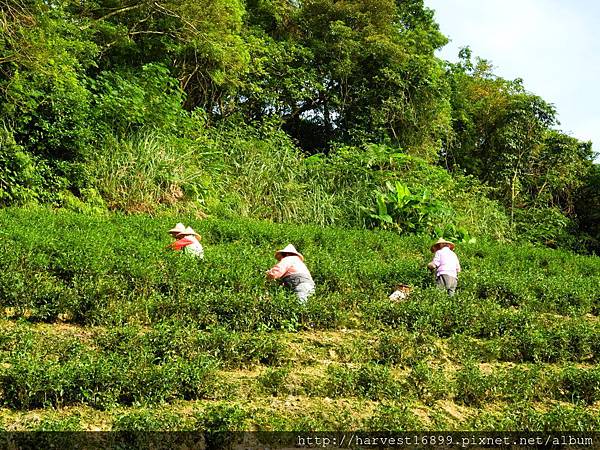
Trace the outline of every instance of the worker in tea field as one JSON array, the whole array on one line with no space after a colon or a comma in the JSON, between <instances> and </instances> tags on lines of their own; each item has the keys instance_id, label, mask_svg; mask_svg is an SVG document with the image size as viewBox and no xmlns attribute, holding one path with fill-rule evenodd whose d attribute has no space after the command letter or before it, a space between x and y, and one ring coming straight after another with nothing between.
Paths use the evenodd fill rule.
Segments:
<instances>
[{"instance_id":1,"label":"worker in tea field","mask_svg":"<svg viewBox=\"0 0 600 450\"><path fill-rule=\"evenodd\" d=\"M303 255L298 252L291 243L283 249L275 252L275 257L279 262L265 273L269 279L281 279L285 286L292 289L296 294L301 303L305 303L310 295L314 294L315 285L311 275L305 264Z\"/></svg>"},{"instance_id":2,"label":"worker in tea field","mask_svg":"<svg viewBox=\"0 0 600 450\"><path fill-rule=\"evenodd\" d=\"M177 224L175 228L169 230L169 233L176 237L177 240L169 246L171 248L176 251L180 250L185 254L191 255L202 259L204 256L204 251L202 246L199 241L202 237L190 227L183 227L183 224Z\"/></svg>"},{"instance_id":3,"label":"worker in tea field","mask_svg":"<svg viewBox=\"0 0 600 450\"><path fill-rule=\"evenodd\" d=\"M454 252L455 245L451 242L440 238L431 248L431 252L434 253L433 260L427 265L428 269L436 272L436 283L438 288L446 290L449 296L453 296L457 287L458 278L458 274L461 270L460 264L457 256Z\"/></svg>"}]
</instances>

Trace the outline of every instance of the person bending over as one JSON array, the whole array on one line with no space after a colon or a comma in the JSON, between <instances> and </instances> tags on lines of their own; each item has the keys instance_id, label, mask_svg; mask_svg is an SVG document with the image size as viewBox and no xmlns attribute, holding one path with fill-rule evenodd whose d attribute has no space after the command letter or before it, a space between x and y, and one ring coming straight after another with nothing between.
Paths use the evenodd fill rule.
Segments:
<instances>
[{"instance_id":1,"label":"person bending over","mask_svg":"<svg viewBox=\"0 0 600 450\"><path fill-rule=\"evenodd\" d=\"M202 237L197 233L190 227L187 227L176 235L177 240L169 246L175 251L181 250L185 254L194 256L203 260L204 256L204 251L202 246L199 241Z\"/></svg>"},{"instance_id":2,"label":"person bending over","mask_svg":"<svg viewBox=\"0 0 600 450\"><path fill-rule=\"evenodd\" d=\"M315 285L311 275L305 264L303 255L298 252L291 243L283 249L275 252L275 257L279 262L265 273L269 279L281 279L284 285L294 291L301 303L305 303L310 295L314 294Z\"/></svg>"},{"instance_id":3,"label":"person bending over","mask_svg":"<svg viewBox=\"0 0 600 450\"><path fill-rule=\"evenodd\" d=\"M461 270L460 264L457 255L453 252L455 245L451 242L440 238L431 248L431 252L434 253L434 257L427 267L432 271L436 271L436 285L441 289L445 289L449 296L453 296L457 287L458 278L458 274Z\"/></svg>"}]
</instances>

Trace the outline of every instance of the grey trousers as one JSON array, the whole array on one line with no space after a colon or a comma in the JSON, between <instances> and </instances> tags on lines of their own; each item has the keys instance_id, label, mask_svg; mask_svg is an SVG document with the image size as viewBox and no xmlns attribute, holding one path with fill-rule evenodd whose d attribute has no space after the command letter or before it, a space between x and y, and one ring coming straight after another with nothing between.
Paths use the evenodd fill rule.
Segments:
<instances>
[{"instance_id":1,"label":"grey trousers","mask_svg":"<svg viewBox=\"0 0 600 450\"><path fill-rule=\"evenodd\" d=\"M312 278L301 275L290 275L282 279L284 285L292 289L296 294L301 303L305 303L309 296L313 294L315 290L315 286L314 282Z\"/></svg>"},{"instance_id":2,"label":"grey trousers","mask_svg":"<svg viewBox=\"0 0 600 450\"><path fill-rule=\"evenodd\" d=\"M449 275L443 274L436 277L436 284L438 288L446 290L449 296L454 296L457 286L458 279Z\"/></svg>"}]
</instances>

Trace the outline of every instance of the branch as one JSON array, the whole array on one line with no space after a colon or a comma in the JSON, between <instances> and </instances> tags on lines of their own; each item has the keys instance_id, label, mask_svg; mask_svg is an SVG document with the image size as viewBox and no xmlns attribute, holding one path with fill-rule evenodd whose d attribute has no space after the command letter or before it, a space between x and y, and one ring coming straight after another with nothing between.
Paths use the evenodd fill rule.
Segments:
<instances>
[{"instance_id":1,"label":"branch","mask_svg":"<svg viewBox=\"0 0 600 450\"><path fill-rule=\"evenodd\" d=\"M129 32L128 34L129 36L143 34L150 34L163 35L170 34L166 32L156 31L147 30L147 31L142 30L142 31Z\"/></svg>"},{"instance_id":2,"label":"branch","mask_svg":"<svg viewBox=\"0 0 600 450\"><path fill-rule=\"evenodd\" d=\"M157 2L154 2L154 5L158 8L164 11L169 15L173 17L177 18L187 25L197 33L199 33L198 29L191 23L183 18L183 17L177 14L171 10L161 5Z\"/></svg>"},{"instance_id":3,"label":"branch","mask_svg":"<svg viewBox=\"0 0 600 450\"><path fill-rule=\"evenodd\" d=\"M190 82L194 75L198 72L199 68L199 66L197 65L195 65L194 70L188 75L183 78L182 83L181 89L185 91L189 82Z\"/></svg>"},{"instance_id":4,"label":"branch","mask_svg":"<svg viewBox=\"0 0 600 450\"><path fill-rule=\"evenodd\" d=\"M145 4L141 3L138 3L138 4L122 8L111 12L95 20L95 22L102 21L107 19L115 15L140 8ZM84 30L88 28L93 24L91 23L87 24L87 25L80 27L80 30Z\"/></svg>"}]
</instances>

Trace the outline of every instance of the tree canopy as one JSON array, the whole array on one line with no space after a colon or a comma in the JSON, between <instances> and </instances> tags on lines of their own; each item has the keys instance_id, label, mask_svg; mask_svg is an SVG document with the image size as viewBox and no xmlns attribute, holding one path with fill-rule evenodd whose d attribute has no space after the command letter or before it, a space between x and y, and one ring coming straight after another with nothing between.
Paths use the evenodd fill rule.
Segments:
<instances>
[{"instance_id":1,"label":"tree canopy","mask_svg":"<svg viewBox=\"0 0 600 450\"><path fill-rule=\"evenodd\" d=\"M506 207L514 227L548 216L541 211L553 210L562 228L597 243L599 234L589 210L597 207L598 176L590 144L561 133L554 106L525 88L521 80L507 80L495 75L489 61L473 58L468 48L462 50L460 63L451 64L436 57L434 52L448 42L422 0L0 0L0 173L3 205L35 200L48 201L54 193L68 191L77 196L94 184L89 175L103 145L147 130L199 142L198 129L221 129L231 125L283 131L305 155L337 154L338 149L383 145L444 167L452 173L471 175L488 188L488 195Z\"/></svg>"}]
</instances>

